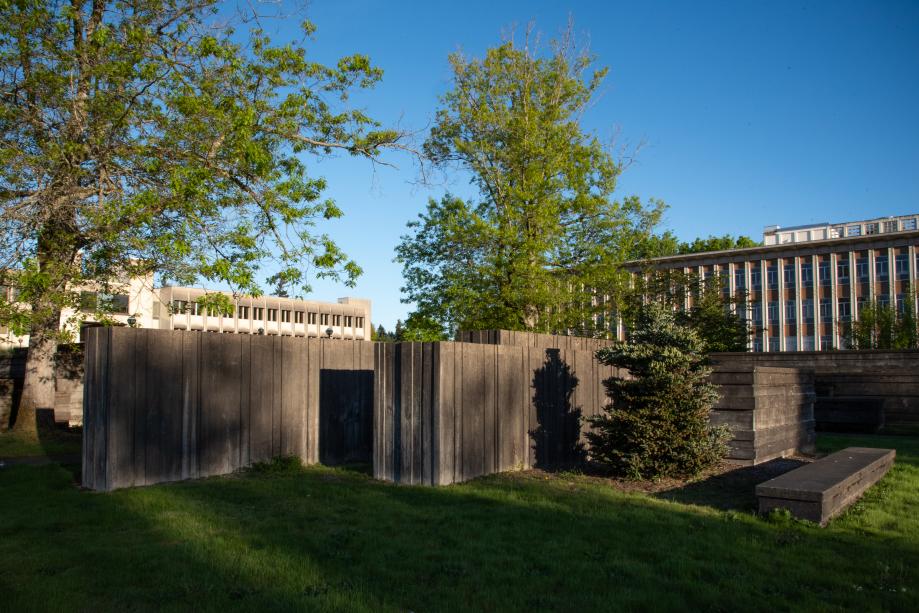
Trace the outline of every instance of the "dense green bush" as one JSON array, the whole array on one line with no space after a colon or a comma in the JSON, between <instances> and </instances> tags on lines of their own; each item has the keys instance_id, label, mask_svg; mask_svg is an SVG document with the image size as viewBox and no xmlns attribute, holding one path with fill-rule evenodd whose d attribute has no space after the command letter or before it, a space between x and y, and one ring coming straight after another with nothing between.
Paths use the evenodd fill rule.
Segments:
<instances>
[{"instance_id":1,"label":"dense green bush","mask_svg":"<svg viewBox=\"0 0 919 613\"><path fill-rule=\"evenodd\" d=\"M710 370L706 365L703 342L695 331L677 322L673 310L658 304L649 304L638 313L630 341L600 350L596 356L603 363L628 370L632 378L613 377L605 382L611 401L600 415L589 419L594 429L588 435L591 459L609 467L619 474L632 478L685 477L694 475L718 462L724 455L729 432L725 427L716 428L709 425L710 409L718 397L717 387L709 381Z\"/></svg>"}]
</instances>

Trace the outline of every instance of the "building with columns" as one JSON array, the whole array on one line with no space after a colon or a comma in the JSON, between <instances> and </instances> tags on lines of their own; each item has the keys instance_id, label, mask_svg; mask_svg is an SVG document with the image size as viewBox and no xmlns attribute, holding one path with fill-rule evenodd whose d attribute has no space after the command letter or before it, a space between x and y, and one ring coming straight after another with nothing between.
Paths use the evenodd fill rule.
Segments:
<instances>
[{"instance_id":1,"label":"building with columns","mask_svg":"<svg viewBox=\"0 0 919 613\"><path fill-rule=\"evenodd\" d=\"M130 325L138 328L308 337L327 337L355 340L371 340L371 300L350 297L339 298L337 302L316 301L273 296L250 297L199 288L168 286L155 288L151 276L130 278L114 284L104 292L92 287L80 288L80 307L63 309L60 319L61 330L69 330L73 339L82 341L83 329L100 324L100 312L104 311L108 322L115 325ZM230 299L233 308L223 313L209 312L198 300L212 293L222 293ZM0 326L0 348L27 347L29 335L17 335L9 328ZM0 286L6 300L17 301L16 289L10 286ZM104 300L105 309L99 308Z\"/></svg>"},{"instance_id":2,"label":"building with columns","mask_svg":"<svg viewBox=\"0 0 919 613\"><path fill-rule=\"evenodd\" d=\"M662 257L643 262L630 262L625 266L634 274L642 274L650 270L680 270L707 279L714 275L721 278L724 289L732 294L747 293L746 316L755 329L750 348L754 351L805 351L845 348L845 325L858 318L859 310L871 302L916 310L917 270L919 266L919 214L833 224L824 223L785 228L770 226L764 230L763 246L750 248ZM619 325L619 338L625 333ZM686 307L692 298L686 296Z\"/></svg>"},{"instance_id":3,"label":"building with columns","mask_svg":"<svg viewBox=\"0 0 919 613\"><path fill-rule=\"evenodd\" d=\"M210 313L197 301L209 291L195 288L169 286L157 290L158 295L150 314L151 327L175 330L197 330L211 332L259 334L290 336L329 337L354 340L371 340L371 304L369 300L349 297L341 298L336 302L313 301L273 296L249 297L230 297L233 305L230 313Z\"/></svg>"}]
</instances>

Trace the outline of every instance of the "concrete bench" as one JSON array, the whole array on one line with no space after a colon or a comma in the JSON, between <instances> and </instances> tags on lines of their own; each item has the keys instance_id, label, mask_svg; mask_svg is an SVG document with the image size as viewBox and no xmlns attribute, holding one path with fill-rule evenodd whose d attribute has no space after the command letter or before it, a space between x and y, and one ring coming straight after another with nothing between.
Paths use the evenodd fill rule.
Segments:
<instances>
[{"instance_id":1,"label":"concrete bench","mask_svg":"<svg viewBox=\"0 0 919 613\"><path fill-rule=\"evenodd\" d=\"M793 516L825 525L832 518L858 499L869 487L881 479L893 465L896 450L858 447L850 447L758 485L756 489L760 514L779 508L788 509Z\"/></svg>"}]
</instances>

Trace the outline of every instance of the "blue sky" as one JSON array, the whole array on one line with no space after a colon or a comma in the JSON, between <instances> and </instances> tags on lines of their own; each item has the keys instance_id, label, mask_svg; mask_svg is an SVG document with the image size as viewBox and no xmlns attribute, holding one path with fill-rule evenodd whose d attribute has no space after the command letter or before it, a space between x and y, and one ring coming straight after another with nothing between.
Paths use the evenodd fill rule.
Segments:
<instances>
[{"instance_id":1,"label":"blue sky","mask_svg":"<svg viewBox=\"0 0 919 613\"><path fill-rule=\"evenodd\" d=\"M617 194L661 198L670 206L664 227L684 239L727 233L759 237L765 224L793 225L919 212L919 2L558 2L396 2L312 0L305 13L319 28L308 48L314 58L329 62L346 53L365 53L386 72L381 85L354 101L382 120L424 133L449 82L448 53L459 50L476 57L516 25L519 32L531 19L546 39L558 34L571 16L578 36L610 71L602 95L585 118L585 127L607 139L618 133L619 143L645 143L638 158L620 179ZM391 260L406 223L421 211L430 197L438 198L447 190L470 195L467 178L456 176L446 185L419 188L411 161L394 156L399 169L377 168L353 158L312 161L312 173L328 178L328 193L345 210L345 218L322 226L366 271L355 289L317 280L312 297L326 300L348 295L373 299L373 321L389 328L411 308L400 303L401 268ZM294 19L277 31L280 38L293 32Z\"/></svg>"}]
</instances>

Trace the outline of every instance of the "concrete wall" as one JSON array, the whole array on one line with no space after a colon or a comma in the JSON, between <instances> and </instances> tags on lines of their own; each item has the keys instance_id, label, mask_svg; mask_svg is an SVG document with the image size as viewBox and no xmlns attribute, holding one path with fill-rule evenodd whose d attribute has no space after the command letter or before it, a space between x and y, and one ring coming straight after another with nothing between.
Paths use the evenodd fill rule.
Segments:
<instances>
[{"instance_id":1,"label":"concrete wall","mask_svg":"<svg viewBox=\"0 0 919 613\"><path fill-rule=\"evenodd\" d=\"M727 361L715 367L711 381L719 385L721 397L712 409L711 422L716 425L725 425L731 428L733 436L729 442L727 460L744 465L754 465L779 457L814 451L815 436L814 403L814 373L794 368L765 367Z\"/></svg>"},{"instance_id":2,"label":"concrete wall","mask_svg":"<svg viewBox=\"0 0 919 613\"><path fill-rule=\"evenodd\" d=\"M790 364L785 368L766 368L748 359L749 353L725 354L715 365L712 381L720 386L721 398L712 411L712 424L730 426L734 435L729 442L728 460L742 464L756 464L781 456L813 451L815 432L814 412L815 394L813 373L806 368ZM608 340L501 330L460 332L469 342L528 347L572 347L586 350L592 355L596 350L614 343Z\"/></svg>"},{"instance_id":3,"label":"concrete wall","mask_svg":"<svg viewBox=\"0 0 919 613\"><path fill-rule=\"evenodd\" d=\"M615 341L573 336L544 334L520 331L498 330L485 330L483 331L469 331L459 332L456 339L460 342L543 348L555 348L572 350L593 351L609 346Z\"/></svg>"},{"instance_id":4,"label":"concrete wall","mask_svg":"<svg viewBox=\"0 0 919 613\"><path fill-rule=\"evenodd\" d=\"M373 352L371 343L337 340L115 328L90 329L86 344L84 399L83 486L102 490L229 473L241 467L283 455L299 456L305 463L369 460L371 444L371 407Z\"/></svg>"},{"instance_id":5,"label":"concrete wall","mask_svg":"<svg viewBox=\"0 0 919 613\"><path fill-rule=\"evenodd\" d=\"M455 483L492 473L536 467L551 468L577 463L586 456L586 418L599 414L608 401L603 381L611 377L629 376L626 371L602 365L595 359L594 352L520 345L501 345L482 343L415 343L379 344L375 347L374 477L401 483L436 485ZM778 457L814 450L813 374L787 368L754 367L748 364L729 364L718 367L712 380L720 386L722 397L712 412L712 423L731 427L733 435L726 460L749 466Z\"/></svg>"},{"instance_id":6,"label":"concrete wall","mask_svg":"<svg viewBox=\"0 0 919 613\"><path fill-rule=\"evenodd\" d=\"M815 416L818 430L840 431L845 430L878 431L894 434L919 434L919 350L902 350L898 351L854 351L767 353L725 353L712 355L715 364L790 367L814 372L815 402Z\"/></svg>"},{"instance_id":7,"label":"concrete wall","mask_svg":"<svg viewBox=\"0 0 919 613\"><path fill-rule=\"evenodd\" d=\"M296 455L308 463L371 460L375 477L402 483L438 485L459 482L491 473L530 467L558 467L581 460L585 452L586 417L598 414L607 401L604 380L628 373L598 363L592 350L546 347L561 338L480 333L474 343L381 343L101 327L88 332L85 372L84 484L98 490L227 473L252 463L283 455ZM839 375L839 369L884 364L891 369L908 367L903 360L919 358L919 352L848 354L829 354L776 354L717 354L713 381L721 386L722 398L713 411L712 422L730 425L734 432L729 459L754 464L774 457L811 449L813 443L815 378L806 367L820 361L817 378ZM787 367L759 363L769 357L782 361ZM496 344L504 339L518 344Z\"/></svg>"},{"instance_id":8,"label":"concrete wall","mask_svg":"<svg viewBox=\"0 0 919 613\"><path fill-rule=\"evenodd\" d=\"M374 477L401 483L441 485L464 481L486 474L530 467L558 467L580 460L584 452L585 418L598 413L606 401L603 381L619 372L614 368L600 365L589 351L489 344L444 342L440 343L378 343L375 348Z\"/></svg>"}]
</instances>

